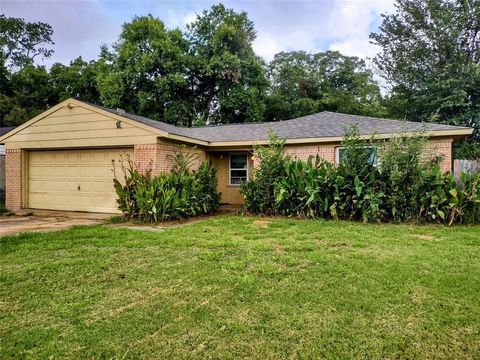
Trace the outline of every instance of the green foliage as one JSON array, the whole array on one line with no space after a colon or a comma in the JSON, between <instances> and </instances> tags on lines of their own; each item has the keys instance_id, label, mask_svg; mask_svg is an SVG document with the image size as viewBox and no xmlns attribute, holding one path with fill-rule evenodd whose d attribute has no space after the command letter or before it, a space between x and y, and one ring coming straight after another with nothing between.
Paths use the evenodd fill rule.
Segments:
<instances>
[{"instance_id":1,"label":"green foliage","mask_svg":"<svg viewBox=\"0 0 480 360\"><path fill-rule=\"evenodd\" d=\"M457 186L455 179L451 174L444 175L442 174L438 165L437 165L427 174L426 179L423 183L422 193L420 197L420 217L432 221L446 222L450 225L453 223L474 223L480 221L480 174L473 175L465 173L461 173L461 185Z\"/></svg>"},{"instance_id":2,"label":"green foliage","mask_svg":"<svg viewBox=\"0 0 480 360\"><path fill-rule=\"evenodd\" d=\"M194 162L199 160L199 156L195 151L196 148L188 148L186 145L182 144L177 146L175 154L168 154L167 157L173 160L173 165L171 171L172 173L180 176L184 174L188 174Z\"/></svg>"},{"instance_id":3,"label":"green foliage","mask_svg":"<svg viewBox=\"0 0 480 360\"><path fill-rule=\"evenodd\" d=\"M285 161L283 165L285 172L275 185L275 201L274 208L276 213L289 216L324 217L328 217L330 209L333 203L333 199L335 175L332 164L324 161L317 156L314 160L311 156L307 162L296 160Z\"/></svg>"},{"instance_id":4,"label":"green foliage","mask_svg":"<svg viewBox=\"0 0 480 360\"><path fill-rule=\"evenodd\" d=\"M426 148L427 138L421 135L417 136L411 136L397 135L382 144L379 155L381 160L378 177L381 181L378 185L383 193L388 194L384 199L383 208L386 218L396 221L405 221L414 219L418 213L418 199L423 190L422 186L425 174L430 168L438 163L440 159L433 155L428 153Z\"/></svg>"},{"instance_id":5,"label":"green foliage","mask_svg":"<svg viewBox=\"0 0 480 360\"><path fill-rule=\"evenodd\" d=\"M55 90L58 102L62 101L70 97L77 97L93 103L98 102L99 96L99 92L97 88L97 83L96 79L98 70L98 65L96 61L85 62L81 57L78 58L70 62L69 66L58 63L54 64L50 70L50 79L52 86Z\"/></svg>"},{"instance_id":6,"label":"green foliage","mask_svg":"<svg viewBox=\"0 0 480 360\"><path fill-rule=\"evenodd\" d=\"M21 18L10 18L0 14L0 58L12 68L22 69L26 66L33 64L34 59L39 56L46 58L50 57L54 51L47 47L54 44L52 38L53 30L51 26L45 23L39 22L27 22Z\"/></svg>"},{"instance_id":7,"label":"green foliage","mask_svg":"<svg viewBox=\"0 0 480 360\"><path fill-rule=\"evenodd\" d=\"M275 196L275 181L284 177L284 165L286 160L285 151L285 142L277 137L274 133L270 132L269 137L270 141L268 146L264 146L258 145L254 146L253 154L256 162L257 161L261 164L259 168L254 168L251 175L254 180L245 182L240 185L240 192L245 198L245 202L247 210L253 213L271 214L274 212Z\"/></svg>"},{"instance_id":8,"label":"green foliage","mask_svg":"<svg viewBox=\"0 0 480 360\"><path fill-rule=\"evenodd\" d=\"M478 141L475 141L471 142L463 142L457 146L454 147L453 151L454 155L454 159L474 160L479 159L480 159L480 142Z\"/></svg>"},{"instance_id":9,"label":"green foliage","mask_svg":"<svg viewBox=\"0 0 480 360\"><path fill-rule=\"evenodd\" d=\"M177 164L175 169L183 169L179 171L152 176L151 171L141 172L136 169L130 158L124 159L126 164L122 163L123 179L114 178L114 186L118 197L117 201L119 208L127 219L135 219L144 222L155 222L178 219L205 214L212 214L218 209L220 196L217 192L217 186L216 169L206 161L201 164L197 171L192 171L183 168L184 164ZM182 158L178 155L177 159Z\"/></svg>"},{"instance_id":10,"label":"green foliage","mask_svg":"<svg viewBox=\"0 0 480 360\"><path fill-rule=\"evenodd\" d=\"M475 223L480 221L480 174L474 175L463 174L458 186L452 174L441 172L438 157L427 152L426 145L426 137L420 136L398 135L387 141L381 142L360 138L358 129L355 125L344 135L342 159L337 167L317 157L310 157L307 162L285 158L283 145L277 137L272 137L273 146L269 149L264 147L256 151L260 164L254 171L254 177L242 185L241 189L244 196L247 210L254 213L271 215L271 214L317 218L359 220L367 222L394 222L415 221L438 222L450 225L457 223ZM376 166L372 163L370 149L373 145L379 148L379 161ZM279 142L283 146L278 148Z\"/></svg>"},{"instance_id":11,"label":"green foliage","mask_svg":"<svg viewBox=\"0 0 480 360\"><path fill-rule=\"evenodd\" d=\"M111 53L108 49L103 48L98 69L97 84L102 102L108 107L119 107L133 113L174 124L189 125L185 121L192 117L190 86L186 77L188 43L178 29L172 30L167 29L162 21L151 15L134 18L130 23L124 23L118 42L114 44Z\"/></svg>"},{"instance_id":12,"label":"green foliage","mask_svg":"<svg viewBox=\"0 0 480 360\"><path fill-rule=\"evenodd\" d=\"M480 125L480 43L478 39L480 12L480 3L476 1L465 1L457 0L451 1L397 0L396 13L383 16L380 32L371 34L371 38L382 50L375 60L380 73L392 86L391 96L386 103L389 111L394 116L413 121L430 121L476 127L477 138Z\"/></svg>"},{"instance_id":13,"label":"green foliage","mask_svg":"<svg viewBox=\"0 0 480 360\"><path fill-rule=\"evenodd\" d=\"M268 85L265 74L263 61L253 52L252 44L256 37L253 23L244 12L236 12L232 9L227 9L223 4L213 6L208 10L203 11L187 28L187 38L190 44L190 67L189 79L195 90L195 107L197 116L205 122L212 123L233 123L262 121L265 108L263 101Z\"/></svg>"},{"instance_id":14,"label":"green foliage","mask_svg":"<svg viewBox=\"0 0 480 360\"><path fill-rule=\"evenodd\" d=\"M44 66L35 66L30 64L18 71L9 75L7 84L5 84L6 91L0 95L0 118L3 118L3 126L13 126L18 125L37 115L56 102L56 97L50 79L49 74Z\"/></svg>"},{"instance_id":15,"label":"green foliage","mask_svg":"<svg viewBox=\"0 0 480 360\"><path fill-rule=\"evenodd\" d=\"M272 94L267 100L267 108L266 119L271 120L280 120L298 117L322 111L337 111L361 115L380 116L385 115L379 86L373 78L373 73L366 65L364 61L356 57L345 56L336 51L329 51L312 54L301 51L278 53L268 66Z\"/></svg>"}]
</instances>

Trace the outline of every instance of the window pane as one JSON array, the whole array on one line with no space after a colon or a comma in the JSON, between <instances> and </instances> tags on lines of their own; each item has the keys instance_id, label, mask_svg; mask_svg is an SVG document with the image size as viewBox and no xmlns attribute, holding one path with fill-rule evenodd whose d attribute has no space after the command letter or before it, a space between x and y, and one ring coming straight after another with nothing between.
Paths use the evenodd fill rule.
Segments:
<instances>
[{"instance_id":1,"label":"window pane","mask_svg":"<svg viewBox=\"0 0 480 360\"><path fill-rule=\"evenodd\" d=\"M366 146L365 151L368 156L368 163L372 165L377 165L378 161L377 147L367 147ZM339 148L338 151L338 161L340 162L345 159L345 149L343 148Z\"/></svg>"},{"instance_id":2,"label":"window pane","mask_svg":"<svg viewBox=\"0 0 480 360\"><path fill-rule=\"evenodd\" d=\"M246 179L247 175L247 171L245 170L231 170L231 177L241 177Z\"/></svg>"},{"instance_id":3,"label":"window pane","mask_svg":"<svg viewBox=\"0 0 480 360\"><path fill-rule=\"evenodd\" d=\"M368 156L368 163L371 165L376 165L378 161L377 152L377 148L370 147L372 148L366 148L366 149Z\"/></svg>"},{"instance_id":4,"label":"window pane","mask_svg":"<svg viewBox=\"0 0 480 360\"><path fill-rule=\"evenodd\" d=\"M233 185L239 185L242 183L240 182L246 181L246 178L245 177L239 178L241 177L231 177L231 179L229 180L231 180L230 184Z\"/></svg>"},{"instance_id":5,"label":"window pane","mask_svg":"<svg viewBox=\"0 0 480 360\"><path fill-rule=\"evenodd\" d=\"M232 154L230 157L230 168L235 169L246 169L247 167L247 154Z\"/></svg>"}]
</instances>

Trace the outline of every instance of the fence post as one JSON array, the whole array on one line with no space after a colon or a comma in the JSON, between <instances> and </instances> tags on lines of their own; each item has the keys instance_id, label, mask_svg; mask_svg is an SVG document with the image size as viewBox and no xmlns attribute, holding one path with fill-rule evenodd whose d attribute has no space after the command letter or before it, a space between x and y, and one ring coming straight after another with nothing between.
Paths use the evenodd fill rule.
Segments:
<instances>
[{"instance_id":1,"label":"fence post","mask_svg":"<svg viewBox=\"0 0 480 360\"><path fill-rule=\"evenodd\" d=\"M455 159L454 162L454 175L457 180L460 179L460 175L461 171L460 166L460 161L459 159Z\"/></svg>"}]
</instances>

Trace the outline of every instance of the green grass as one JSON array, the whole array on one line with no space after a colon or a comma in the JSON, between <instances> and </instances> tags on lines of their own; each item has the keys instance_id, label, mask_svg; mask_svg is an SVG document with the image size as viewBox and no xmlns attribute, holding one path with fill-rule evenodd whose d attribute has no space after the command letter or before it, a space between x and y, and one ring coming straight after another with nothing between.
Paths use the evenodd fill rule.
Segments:
<instances>
[{"instance_id":1,"label":"green grass","mask_svg":"<svg viewBox=\"0 0 480 360\"><path fill-rule=\"evenodd\" d=\"M293 358L426 358L437 359L480 358L480 228L400 225L370 225L358 223L276 219L272 220L228 215L160 232L94 227L79 227L60 232L24 235L0 239L0 358L158 358L259 358L264 359Z\"/></svg>"}]
</instances>

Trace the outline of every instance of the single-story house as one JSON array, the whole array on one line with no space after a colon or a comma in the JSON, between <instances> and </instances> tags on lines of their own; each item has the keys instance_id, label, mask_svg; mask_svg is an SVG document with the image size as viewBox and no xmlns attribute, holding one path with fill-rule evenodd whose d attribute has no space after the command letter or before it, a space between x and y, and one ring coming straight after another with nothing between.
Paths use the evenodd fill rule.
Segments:
<instances>
[{"instance_id":1,"label":"single-story house","mask_svg":"<svg viewBox=\"0 0 480 360\"><path fill-rule=\"evenodd\" d=\"M429 147L443 156L441 166L444 171L450 171L452 166L452 143L471 134L474 129L439 124L407 122L328 112L323 112L285 121L182 128L117 110L102 107L69 98L4 135L0 139L6 148L6 207L12 210L27 208L99 212L118 212L112 182L114 164L118 164L122 156L129 155L141 171L150 168L154 174L169 170L172 164L171 154L175 152L177 143L195 147L200 159L209 159L218 166L218 191L222 193L221 203L240 204L243 200L239 192L239 183L247 178L255 161L250 152L254 144L267 144L270 128L281 138L286 139L286 150L290 155L305 160L310 155L318 155L330 162L339 161L342 138L347 127L358 122L360 135L368 137L375 133L377 138L387 139L397 132L411 133L424 132L429 136Z\"/></svg>"}]
</instances>

